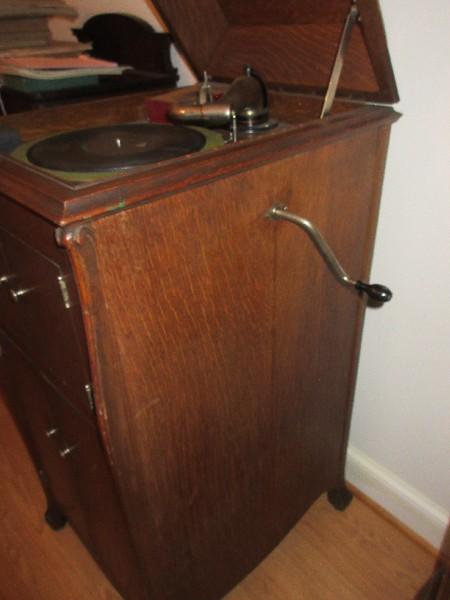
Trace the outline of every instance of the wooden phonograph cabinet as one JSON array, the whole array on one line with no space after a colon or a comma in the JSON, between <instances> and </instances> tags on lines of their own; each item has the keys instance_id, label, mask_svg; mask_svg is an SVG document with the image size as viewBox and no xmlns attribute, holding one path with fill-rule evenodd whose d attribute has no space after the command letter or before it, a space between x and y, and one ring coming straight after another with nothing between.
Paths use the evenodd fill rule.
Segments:
<instances>
[{"instance_id":1,"label":"wooden phonograph cabinet","mask_svg":"<svg viewBox=\"0 0 450 600\"><path fill-rule=\"evenodd\" d=\"M56 529L68 520L122 596L128 600L217 600L228 592L274 548L318 497L326 491L335 507L343 509L350 498L344 487L344 464L363 318L368 296L380 302L390 298L387 288L367 285L390 126L399 116L387 105L398 100L377 0L341 0L268 2L224 0L157 0L157 8L200 80L206 70L212 79L198 86L157 95L159 106L176 106L171 115L198 111L206 126L210 119L229 120L211 133L229 143L178 156L149 162L76 179L67 164L64 176L17 156L0 158L1 390L26 441L48 499L47 522ZM107 125L132 123L145 129L148 103L145 93L131 96L7 117L1 121L20 132L27 152L35 140L66 131L94 128L104 133L100 145L84 144L90 162L109 153ZM258 83L262 97L254 104L236 101L243 79L246 92ZM67 159L78 156L71 145L57 151ZM113 142L122 153L122 138L117 134ZM241 81L230 93L229 82Z\"/></svg>"}]
</instances>

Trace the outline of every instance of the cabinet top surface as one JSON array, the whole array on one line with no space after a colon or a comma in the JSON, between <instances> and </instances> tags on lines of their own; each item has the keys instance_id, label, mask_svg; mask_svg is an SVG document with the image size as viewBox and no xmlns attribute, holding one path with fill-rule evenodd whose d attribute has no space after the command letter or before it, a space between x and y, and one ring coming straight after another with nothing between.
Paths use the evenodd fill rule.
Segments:
<instances>
[{"instance_id":1,"label":"cabinet top surface","mask_svg":"<svg viewBox=\"0 0 450 600\"><path fill-rule=\"evenodd\" d=\"M112 214L129 206L194 187L215 179L225 177L275 161L292 154L309 151L315 147L353 135L355 130L393 122L399 116L389 107L377 107L337 102L332 115L324 120L318 118L322 100L315 97L273 93L271 99L272 113L281 125L264 134L202 152L188 154L181 157L132 169L103 180L75 184L60 179L33 166L6 156L0 156L0 192L56 224L62 225L103 214ZM76 111L69 105L6 117L1 122L18 130L24 142L75 129L146 120L146 92L121 98L108 99L78 105ZM166 93L156 98L171 101L181 95L195 93L193 87Z\"/></svg>"}]
</instances>

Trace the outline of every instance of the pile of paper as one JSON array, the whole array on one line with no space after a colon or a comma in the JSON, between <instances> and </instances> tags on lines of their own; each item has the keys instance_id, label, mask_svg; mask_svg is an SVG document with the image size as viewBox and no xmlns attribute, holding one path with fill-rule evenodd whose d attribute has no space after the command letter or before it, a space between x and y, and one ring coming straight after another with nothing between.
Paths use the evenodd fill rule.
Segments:
<instances>
[{"instance_id":1,"label":"pile of paper","mask_svg":"<svg viewBox=\"0 0 450 600\"><path fill-rule=\"evenodd\" d=\"M10 75L27 77L37 79L58 79L82 75L119 74L127 67L121 66L114 62L94 58L86 55L81 54L60 57L52 56L32 56L0 58L0 72L4 75Z\"/></svg>"},{"instance_id":2,"label":"pile of paper","mask_svg":"<svg viewBox=\"0 0 450 600\"><path fill-rule=\"evenodd\" d=\"M97 59L83 54L76 55L54 56L26 56L0 57L0 74L5 86L24 92L39 92L53 90L60 90L75 87L94 85L98 82L98 75L119 75L128 67L120 66L114 62Z\"/></svg>"}]
</instances>

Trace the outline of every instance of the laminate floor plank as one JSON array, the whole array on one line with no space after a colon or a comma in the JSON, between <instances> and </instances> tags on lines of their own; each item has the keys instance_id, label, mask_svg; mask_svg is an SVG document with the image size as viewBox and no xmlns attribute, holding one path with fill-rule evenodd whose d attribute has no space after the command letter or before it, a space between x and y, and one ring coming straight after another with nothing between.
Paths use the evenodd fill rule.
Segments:
<instances>
[{"instance_id":1,"label":"laminate floor plank","mask_svg":"<svg viewBox=\"0 0 450 600\"><path fill-rule=\"evenodd\" d=\"M225 600L411 600L430 575L434 565L434 557L356 497L345 513L336 512L322 496L294 529L264 562L227 596ZM0 577L0 600L121 600L119 596L100 571L69 526L55 533L43 521L45 503L39 482L26 451L7 410L0 398Z\"/></svg>"}]
</instances>

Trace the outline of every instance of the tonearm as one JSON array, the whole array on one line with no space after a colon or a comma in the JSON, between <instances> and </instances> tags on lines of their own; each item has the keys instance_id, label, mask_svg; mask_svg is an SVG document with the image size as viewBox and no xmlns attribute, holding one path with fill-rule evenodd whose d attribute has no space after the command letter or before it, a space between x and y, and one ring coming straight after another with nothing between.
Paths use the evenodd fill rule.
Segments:
<instances>
[{"instance_id":1,"label":"tonearm","mask_svg":"<svg viewBox=\"0 0 450 600\"><path fill-rule=\"evenodd\" d=\"M268 93L263 79L247 64L243 75L235 79L220 99L213 101L212 94L204 92L208 85L207 75L205 75L205 82L200 89L199 100L196 104L174 104L169 111L169 118L175 122L189 124L197 124L209 127L217 127L229 125L230 127L246 133L252 133L273 127L276 123L269 118Z\"/></svg>"}]
</instances>

